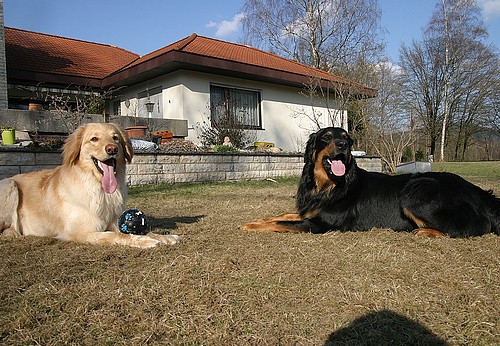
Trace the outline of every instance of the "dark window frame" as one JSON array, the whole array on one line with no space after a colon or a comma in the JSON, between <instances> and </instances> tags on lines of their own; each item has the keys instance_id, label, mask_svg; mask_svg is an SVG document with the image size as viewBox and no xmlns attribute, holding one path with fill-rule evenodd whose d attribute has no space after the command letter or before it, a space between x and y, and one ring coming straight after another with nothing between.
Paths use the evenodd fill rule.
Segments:
<instances>
[{"instance_id":1,"label":"dark window frame","mask_svg":"<svg viewBox=\"0 0 500 346\"><path fill-rule=\"evenodd\" d=\"M240 88L232 86L217 84L210 84L210 113L212 126L224 126L230 128L235 128L257 130L262 130L262 112L261 107L262 99L260 90L252 89ZM223 115L227 115L226 119Z\"/></svg>"}]
</instances>

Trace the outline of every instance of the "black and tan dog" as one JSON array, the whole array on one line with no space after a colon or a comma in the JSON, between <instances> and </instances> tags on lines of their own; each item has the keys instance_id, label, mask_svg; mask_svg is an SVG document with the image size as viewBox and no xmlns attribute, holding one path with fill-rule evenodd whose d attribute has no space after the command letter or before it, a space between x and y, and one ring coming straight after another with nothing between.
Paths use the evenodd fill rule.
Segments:
<instances>
[{"instance_id":1,"label":"black and tan dog","mask_svg":"<svg viewBox=\"0 0 500 346\"><path fill-rule=\"evenodd\" d=\"M496 198L491 191L485 191L456 175L448 173L430 173L409 174L390 176L382 173L368 172L358 167L351 153L353 141L344 129L329 127L311 135L307 144L305 155L305 163L297 195L297 204L298 214L285 214L277 217L258 220L239 227L244 230L323 233L331 230L350 231L365 231L374 228L387 228L397 231L416 231L416 235L461 237L476 236L491 233L500 234L500 199Z\"/></svg>"}]
</instances>

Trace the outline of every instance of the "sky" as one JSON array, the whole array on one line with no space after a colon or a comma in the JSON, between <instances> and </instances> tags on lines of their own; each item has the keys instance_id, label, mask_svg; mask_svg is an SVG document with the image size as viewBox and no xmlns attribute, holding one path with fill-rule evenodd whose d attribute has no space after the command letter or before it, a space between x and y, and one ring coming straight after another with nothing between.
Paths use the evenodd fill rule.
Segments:
<instances>
[{"instance_id":1,"label":"sky","mask_svg":"<svg viewBox=\"0 0 500 346\"><path fill-rule=\"evenodd\" d=\"M241 19L244 15L242 11L244 0L113 0L3 0L5 26L117 46L141 55L149 53L190 35L193 33L232 42L239 42L241 35ZM384 39L386 43L388 56L394 62L399 61L399 50L402 43L409 45L413 39L417 40L421 38L422 28L426 26L438 0L378 0L382 13L382 25L386 33ZM477 0L482 10L484 23L490 35L488 41L500 49L500 0Z\"/></svg>"}]
</instances>

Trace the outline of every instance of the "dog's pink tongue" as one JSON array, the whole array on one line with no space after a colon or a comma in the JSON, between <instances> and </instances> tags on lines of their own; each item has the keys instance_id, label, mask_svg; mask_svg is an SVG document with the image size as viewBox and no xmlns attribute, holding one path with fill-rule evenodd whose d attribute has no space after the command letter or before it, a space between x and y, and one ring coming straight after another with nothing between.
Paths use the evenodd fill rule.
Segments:
<instances>
[{"instance_id":1,"label":"dog's pink tongue","mask_svg":"<svg viewBox=\"0 0 500 346\"><path fill-rule=\"evenodd\" d=\"M103 162L99 161L98 165L103 170L102 186L105 192L111 194L115 192L117 188L117 181L114 173L114 169L113 164L109 165Z\"/></svg>"},{"instance_id":2,"label":"dog's pink tongue","mask_svg":"<svg viewBox=\"0 0 500 346\"><path fill-rule=\"evenodd\" d=\"M339 160L332 160L331 165L331 169L332 173L336 176L343 176L345 173L345 169L346 171L345 165Z\"/></svg>"}]
</instances>

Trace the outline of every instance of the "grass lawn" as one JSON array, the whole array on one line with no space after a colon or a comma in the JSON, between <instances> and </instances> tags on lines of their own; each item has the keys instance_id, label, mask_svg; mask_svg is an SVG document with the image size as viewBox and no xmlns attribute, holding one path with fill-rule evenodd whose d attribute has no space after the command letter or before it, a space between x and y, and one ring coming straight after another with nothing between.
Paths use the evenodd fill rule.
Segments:
<instances>
[{"instance_id":1,"label":"grass lawn","mask_svg":"<svg viewBox=\"0 0 500 346\"><path fill-rule=\"evenodd\" d=\"M333 232L322 235L304 234L271 234L239 231L238 225L257 218L293 211L297 178L269 181L213 184L147 186L131 189L128 206L140 208L158 231L178 234L184 239L181 244L144 250L117 246L84 245L39 238L0 239L0 250L5 256L0 259L0 344L11 345L386 345L497 345L500 341L500 288L499 237L492 235L468 239L425 239L381 229L368 232ZM444 165L445 170L459 173L468 179L500 194L500 162Z\"/></svg>"},{"instance_id":2,"label":"grass lawn","mask_svg":"<svg viewBox=\"0 0 500 346\"><path fill-rule=\"evenodd\" d=\"M446 162L442 163L436 162L432 164L432 170L438 172L443 171L455 173L480 186L486 189L492 189L497 192L497 196L500 192L500 161L485 161L483 162Z\"/></svg>"}]
</instances>

